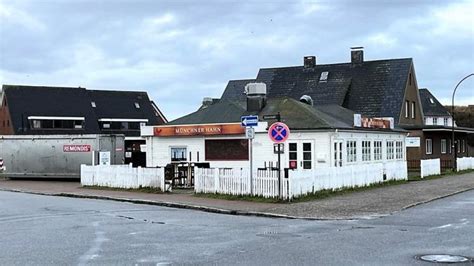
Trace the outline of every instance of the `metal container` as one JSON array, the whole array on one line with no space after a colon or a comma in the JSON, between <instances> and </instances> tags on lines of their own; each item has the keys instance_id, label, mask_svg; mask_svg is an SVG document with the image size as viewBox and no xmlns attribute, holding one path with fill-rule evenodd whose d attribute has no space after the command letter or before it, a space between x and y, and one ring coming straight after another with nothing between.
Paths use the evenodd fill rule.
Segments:
<instances>
[{"instance_id":1,"label":"metal container","mask_svg":"<svg viewBox=\"0 0 474 266\"><path fill-rule=\"evenodd\" d=\"M124 135L7 135L0 135L0 157L4 162L4 171L0 171L0 176L11 178L80 178L80 164L92 165L98 164L99 160L98 156L99 152L110 152L110 164L124 164Z\"/></svg>"}]
</instances>

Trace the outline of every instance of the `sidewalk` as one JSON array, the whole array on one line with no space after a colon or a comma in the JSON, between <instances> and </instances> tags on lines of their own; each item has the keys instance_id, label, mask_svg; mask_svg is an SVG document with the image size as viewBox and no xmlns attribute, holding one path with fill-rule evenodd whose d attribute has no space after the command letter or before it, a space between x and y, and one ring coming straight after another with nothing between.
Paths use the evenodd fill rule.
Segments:
<instances>
[{"instance_id":1,"label":"sidewalk","mask_svg":"<svg viewBox=\"0 0 474 266\"><path fill-rule=\"evenodd\" d=\"M196 197L191 194L182 193L176 194L156 194L136 192L103 190L82 188L78 182L55 181L8 180L0 179L0 190L25 192L48 195L92 198L116 200L145 204L151 204L172 207L195 209L221 213L275 217L318 219L351 219L377 217L387 215L420 204L468 190L474 189L474 172L461 175L451 176L432 180L412 182L405 184L376 188L327 198L313 201L294 203L261 203L245 201L237 201L214 199L202 197Z\"/></svg>"}]
</instances>

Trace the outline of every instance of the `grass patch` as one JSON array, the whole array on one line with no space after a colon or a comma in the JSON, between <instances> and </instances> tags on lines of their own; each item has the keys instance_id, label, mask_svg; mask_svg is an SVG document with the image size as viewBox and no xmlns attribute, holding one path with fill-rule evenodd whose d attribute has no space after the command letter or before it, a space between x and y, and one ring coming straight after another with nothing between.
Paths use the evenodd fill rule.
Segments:
<instances>
[{"instance_id":1,"label":"grass patch","mask_svg":"<svg viewBox=\"0 0 474 266\"><path fill-rule=\"evenodd\" d=\"M376 188L407 183L407 180L391 180L382 183L378 183L366 186L349 188L345 188L329 190L322 190L312 193L296 198L295 198L290 202L302 202L315 200L327 198L329 197L347 194L355 192L368 190ZM267 198L255 196L229 195L222 194L204 193L196 193L195 196L200 197L204 197L216 199L231 200L237 200L254 202L269 203L288 203L288 200L281 200L277 198Z\"/></svg>"},{"instance_id":2,"label":"grass patch","mask_svg":"<svg viewBox=\"0 0 474 266\"><path fill-rule=\"evenodd\" d=\"M117 188L101 186L82 186L82 188L89 189L103 190L114 191L136 192L149 193L155 194L159 194L164 193L158 188L147 187L131 188L128 189L124 188Z\"/></svg>"},{"instance_id":3,"label":"grass patch","mask_svg":"<svg viewBox=\"0 0 474 266\"><path fill-rule=\"evenodd\" d=\"M230 200L237 201L248 201L252 202L269 203L274 203L283 202L276 198L266 198L257 196L239 195L228 195L224 194L204 193L195 193L194 196L198 197L202 197L216 199Z\"/></svg>"},{"instance_id":4,"label":"grass patch","mask_svg":"<svg viewBox=\"0 0 474 266\"><path fill-rule=\"evenodd\" d=\"M408 181L420 181L431 180L448 177L451 176L455 176L474 172L474 169L470 169L461 171L456 172L451 170L448 170L440 175L433 175L422 178L420 176L408 177Z\"/></svg>"}]
</instances>

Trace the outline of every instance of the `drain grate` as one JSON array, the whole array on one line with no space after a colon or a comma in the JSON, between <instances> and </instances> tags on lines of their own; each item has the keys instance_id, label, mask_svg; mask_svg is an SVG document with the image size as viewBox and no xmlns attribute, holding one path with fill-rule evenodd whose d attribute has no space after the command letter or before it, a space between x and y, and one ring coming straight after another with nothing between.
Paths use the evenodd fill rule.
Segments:
<instances>
[{"instance_id":1,"label":"drain grate","mask_svg":"<svg viewBox=\"0 0 474 266\"><path fill-rule=\"evenodd\" d=\"M472 260L471 258L463 256L458 255L440 254L431 254L427 255L423 255L417 256L415 257L423 261L437 263L460 263L471 262Z\"/></svg>"}]
</instances>

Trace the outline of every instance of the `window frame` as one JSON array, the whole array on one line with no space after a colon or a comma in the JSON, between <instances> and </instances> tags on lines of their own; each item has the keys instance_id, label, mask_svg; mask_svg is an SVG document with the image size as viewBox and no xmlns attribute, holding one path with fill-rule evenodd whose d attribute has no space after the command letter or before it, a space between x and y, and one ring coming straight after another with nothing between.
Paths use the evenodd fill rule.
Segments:
<instances>
[{"instance_id":1,"label":"window frame","mask_svg":"<svg viewBox=\"0 0 474 266\"><path fill-rule=\"evenodd\" d=\"M371 145L372 147L371 142L373 141L367 140L363 140L361 146L362 144L362 161L364 162L371 161Z\"/></svg>"},{"instance_id":2,"label":"window frame","mask_svg":"<svg viewBox=\"0 0 474 266\"><path fill-rule=\"evenodd\" d=\"M357 141L355 140L347 140L346 143L346 162L349 163L353 163L357 162ZM350 145L353 144L355 145Z\"/></svg>"},{"instance_id":3,"label":"window frame","mask_svg":"<svg viewBox=\"0 0 474 266\"><path fill-rule=\"evenodd\" d=\"M425 138L425 152L428 156L429 155L433 154L433 140L431 138L427 138L426 140Z\"/></svg>"},{"instance_id":4,"label":"window frame","mask_svg":"<svg viewBox=\"0 0 474 266\"><path fill-rule=\"evenodd\" d=\"M376 140L372 143L374 143L373 148L374 146L374 161L379 161L383 160L383 155L382 155L383 150L382 145L383 147L383 141L379 140ZM380 145L375 145L378 144Z\"/></svg>"},{"instance_id":5,"label":"window frame","mask_svg":"<svg viewBox=\"0 0 474 266\"><path fill-rule=\"evenodd\" d=\"M411 103L411 118L414 119L416 118L415 103L413 100Z\"/></svg>"},{"instance_id":6,"label":"window frame","mask_svg":"<svg viewBox=\"0 0 474 266\"><path fill-rule=\"evenodd\" d=\"M394 160L395 158L395 141L393 140L387 140L386 143L387 148L386 151L386 156L387 160Z\"/></svg>"},{"instance_id":7,"label":"window frame","mask_svg":"<svg viewBox=\"0 0 474 266\"><path fill-rule=\"evenodd\" d=\"M442 154L446 154L447 152L447 139L441 139L440 144L441 155Z\"/></svg>"}]
</instances>

